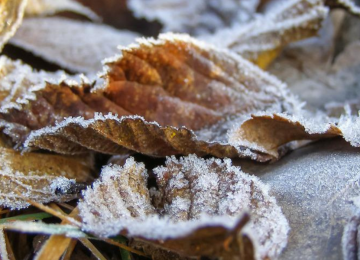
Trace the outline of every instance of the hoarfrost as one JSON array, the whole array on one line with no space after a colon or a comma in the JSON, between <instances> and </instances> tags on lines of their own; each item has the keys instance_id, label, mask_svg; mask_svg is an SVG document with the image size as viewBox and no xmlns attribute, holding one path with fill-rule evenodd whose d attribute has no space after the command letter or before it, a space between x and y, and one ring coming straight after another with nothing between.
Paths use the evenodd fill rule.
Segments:
<instances>
[{"instance_id":1,"label":"hoarfrost","mask_svg":"<svg viewBox=\"0 0 360 260\"><path fill-rule=\"evenodd\" d=\"M84 192L84 200L78 204L83 221L85 230L101 236L112 236L120 233L150 243L160 243L160 247L174 251L175 241L180 240L185 241L191 234L195 235L198 230L212 228L221 227L229 231L234 230L245 212L250 212L251 220L246 231L241 232L242 236L252 237L256 245L259 258L271 257L277 257L286 245L288 229L288 224L276 202L268 193L268 187L264 185L255 177L248 176L232 165L229 159L222 161L218 159L205 160L192 155L178 159L174 157L167 158L165 166L154 169L159 189L156 193L152 190L154 205L152 205L149 191L147 187L147 174L143 164L135 162L133 158L129 158L123 167L112 165L104 167L100 179ZM190 256L195 252L182 252ZM198 243L195 238L191 238L195 241L185 243ZM168 240L173 242L168 244Z\"/></svg>"}]
</instances>

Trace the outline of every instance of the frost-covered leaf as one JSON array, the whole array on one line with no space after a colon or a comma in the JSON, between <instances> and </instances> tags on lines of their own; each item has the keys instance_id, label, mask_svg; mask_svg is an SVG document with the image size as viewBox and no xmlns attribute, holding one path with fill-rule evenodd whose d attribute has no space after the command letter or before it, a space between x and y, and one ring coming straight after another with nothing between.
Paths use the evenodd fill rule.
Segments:
<instances>
[{"instance_id":1,"label":"frost-covered leaf","mask_svg":"<svg viewBox=\"0 0 360 260\"><path fill-rule=\"evenodd\" d=\"M255 14L259 1L257 0L229 0L225 1L217 0L210 1L204 0L190 1L192 0L128 0L128 6L138 18L145 18L151 21L160 21L163 25L162 32L176 32L189 33L193 35L207 34L231 25L235 23L243 23L249 21Z\"/></svg>"},{"instance_id":2,"label":"frost-covered leaf","mask_svg":"<svg viewBox=\"0 0 360 260\"><path fill-rule=\"evenodd\" d=\"M145 251L154 253L156 248L170 251L182 256L193 257L207 256L228 259L261 259L276 258L285 246L287 242L288 224L275 200L268 195L268 188L261 183L256 177L252 177L241 172L239 168L232 166L230 160L209 159L205 160L192 155L178 160L174 157L167 159L166 166L158 167L153 170L156 176L158 189L152 188L148 191L147 184L148 176L145 167L142 163L136 163L133 158L128 159L124 166L112 165L104 167L100 179L84 192L84 201L79 203L80 214L83 220L83 229L102 237L112 236L119 233L135 240L134 246L141 246ZM162 257L158 250L157 255L153 255L154 259L165 259L166 251L162 251ZM247 218L246 212L250 213L250 222Z\"/></svg>"},{"instance_id":3,"label":"frost-covered leaf","mask_svg":"<svg viewBox=\"0 0 360 260\"><path fill-rule=\"evenodd\" d=\"M262 114L258 115L254 115L249 119L242 123L240 127L236 127L229 137L232 143L245 146L255 150L270 154L276 157L279 156L278 151L281 146L292 141L301 140L313 140L341 136L353 146L360 147L360 117L352 116L345 116L341 118L336 122L326 117L314 116L310 118L299 116L291 116L283 114Z\"/></svg>"},{"instance_id":4,"label":"frost-covered leaf","mask_svg":"<svg viewBox=\"0 0 360 260\"><path fill-rule=\"evenodd\" d=\"M28 1L25 11L25 16L43 16L56 14L56 13L65 11L69 11L83 15L93 20L99 20L99 17L90 9L82 5L74 0L28 0Z\"/></svg>"},{"instance_id":5,"label":"frost-covered leaf","mask_svg":"<svg viewBox=\"0 0 360 260\"><path fill-rule=\"evenodd\" d=\"M342 259L342 248L341 241L344 227L352 215L355 208L352 201L360 195L359 183L360 171L360 160L358 148L352 147L341 139L318 142L295 151L285 157L278 163L266 165L262 164L256 164L250 161L239 162L245 172L256 174L262 181L271 186L271 195L275 196L290 224L289 242L280 259L308 259L321 260L325 259L334 260Z\"/></svg>"},{"instance_id":6,"label":"frost-covered leaf","mask_svg":"<svg viewBox=\"0 0 360 260\"><path fill-rule=\"evenodd\" d=\"M261 110L268 110L274 112L292 112L301 106L288 92L284 84L237 55L221 49L217 49L184 35L164 34L158 40L140 40L138 45L122 49L122 56L109 60L106 74L107 82L102 88L99 84L95 87L85 83L79 86L70 86L65 83L57 84L47 84L40 88L33 88L10 110L3 110L2 117L5 121L22 125L32 130L41 129L32 133L26 144L63 153L72 153L84 151L84 147L101 152L113 154L120 153L122 146L148 155L161 156L176 154L210 154L222 157L249 157L262 161L271 159L268 155L253 153L245 147L235 147L228 143L226 132L231 128L233 118ZM40 128L53 125L70 116L80 116L84 118L68 119L54 127ZM96 112L117 114L117 116L110 115L93 118ZM42 107L42 115L38 113L38 106ZM138 115L146 118L132 117L128 115ZM198 131L196 136L193 131Z\"/></svg>"},{"instance_id":7,"label":"frost-covered leaf","mask_svg":"<svg viewBox=\"0 0 360 260\"><path fill-rule=\"evenodd\" d=\"M15 35L11 40L10 43L31 52L40 57L50 62L57 64L62 67L77 72L95 73L101 70L102 66L102 60L116 52L116 48L119 44L125 46L133 42L139 35L129 31L115 29L105 25L91 23L56 17L45 17L43 18L29 18L25 19Z\"/></svg>"},{"instance_id":8,"label":"frost-covered leaf","mask_svg":"<svg viewBox=\"0 0 360 260\"><path fill-rule=\"evenodd\" d=\"M24 198L43 203L54 201L64 201L72 199L77 196L79 191L76 182L85 182L89 180L92 167L92 163L89 156L76 157L72 157L35 153L26 153L22 154L2 145L0 148L0 202L1 207L19 208L23 208L29 205Z\"/></svg>"},{"instance_id":9,"label":"frost-covered leaf","mask_svg":"<svg viewBox=\"0 0 360 260\"><path fill-rule=\"evenodd\" d=\"M26 0L2 0L0 3L0 51L3 46L15 33L17 29L21 24L27 2Z\"/></svg>"},{"instance_id":10,"label":"frost-covered leaf","mask_svg":"<svg viewBox=\"0 0 360 260\"><path fill-rule=\"evenodd\" d=\"M245 58L264 68L272 61L285 46L292 42L307 38L316 35L328 13L328 9L323 6L323 1L319 0L296 0L290 1L282 2L269 10L265 15L261 16L246 24L242 25L236 25L231 28L223 30L211 35L204 37L205 40L223 48L228 48L239 53Z\"/></svg>"},{"instance_id":11,"label":"frost-covered leaf","mask_svg":"<svg viewBox=\"0 0 360 260\"><path fill-rule=\"evenodd\" d=\"M298 43L288 47L284 50L282 55L269 67L269 72L274 74L289 85L289 88L303 100L307 102L307 108L314 110L319 109L324 109L324 106L331 102L343 103L349 100L359 99L360 79L360 41L359 32L360 20L345 16L343 23L339 25L328 18L319 36Z\"/></svg>"}]
</instances>

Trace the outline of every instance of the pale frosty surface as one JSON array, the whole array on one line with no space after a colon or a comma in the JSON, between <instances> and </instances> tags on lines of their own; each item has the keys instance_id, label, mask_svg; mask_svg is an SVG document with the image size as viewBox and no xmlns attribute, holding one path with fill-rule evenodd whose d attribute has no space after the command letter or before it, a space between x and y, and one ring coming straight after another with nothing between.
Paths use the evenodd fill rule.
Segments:
<instances>
[{"instance_id":1,"label":"pale frosty surface","mask_svg":"<svg viewBox=\"0 0 360 260\"><path fill-rule=\"evenodd\" d=\"M148 191L147 186L147 174L143 163L136 163L133 158L129 158L123 167L116 165L104 166L100 179L84 192L84 201L79 203L80 214L84 222L84 229L95 233L101 236L110 236L118 234L121 230L126 230L129 237L139 237L149 241L176 239L189 235L200 228L221 226L231 231L243 213L249 212L252 220L242 232L248 234L254 241L259 259L267 256L276 257L286 245L289 228L286 220L273 197L268 195L268 187L260 182L258 178L250 176L244 173L237 167L232 166L230 160L211 159L207 160L191 155L178 160L174 157L168 158L165 166L154 169L159 187L158 191ZM155 197L155 205L151 204L150 194Z\"/></svg>"},{"instance_id":2,"label":"pale frosty surface","mask_svg":"<svg viewBox=\"0 0 360 260\"><path fill-rule=\"evenodd\" d=\"M313 144L295 151L274 165L261 165L250 162L241 162L244 171L255 174L264 182L272 187L270 194L276 197L277 201L290 223L291 230L289 242L280 259L341 259L342 254L341 241L344 226L353 214L354 207L352 200L360 195L359 183L360 177L360 160L358 148L354 148L340 140L329 140Z\"/></svg>"},{"instance_id":3,"label":"pale frosty surface","mask_svg":"<svg viewBox=\"0 0 360 260\"><path fill-rule=\"evenodd\" d=\"M249 21L254 17L259 0L228 0L224 1L220 0L199 0L195 1L189 0L129 0L129 7L137 17L143 18L143 17L151 21L157 20L163 24L162 32L186 32L194 35L198 35L211 33L221 28L227 27L235 23L243 23Z\"/></svg>"},{"instance_id":4,"label":"pale frosty surface","mask_svg":"<svg viewBox=\"0 0 360 260\"><path fill-rule=\"evenodd\" d=\"M25 19L15 35L10 41L10 43L31 52L47 61L55 63L62 67L73 71L87 73L96 73L102 69L102 60L116 53L118 45L127 45L133 42L139 35L130 31L122 30L118 30L105 25L78 21L64 18L54 17L45 17L43 18L29 18Z\"/></svg>"}]
</instances>

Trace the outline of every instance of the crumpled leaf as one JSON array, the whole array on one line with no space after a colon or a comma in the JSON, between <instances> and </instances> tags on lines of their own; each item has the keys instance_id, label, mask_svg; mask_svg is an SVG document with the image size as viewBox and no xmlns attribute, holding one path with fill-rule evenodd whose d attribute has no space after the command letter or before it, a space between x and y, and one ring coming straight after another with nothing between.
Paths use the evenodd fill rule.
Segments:
<instances>
[{"instance_id":1,"label":"crumpled leaf","mask_svg":"<svg viewBox=\"0 0 360 260\"><path fill-rule=\"evenodd\" d=\"M359 5L356 4L356 0L325 0L326 4L334 8L342 8L348 11L352 14L355 15L360 16L360 9Z\"/></svg>"},{"instance_id":2,"label":"crumpled leaf","mask_svg":"<svg viewBox=\"0 0 360 260\"><path fill-rule=\"evenodd\" d=\"M139 45L122 49L122 56L109 61L106 74L107 82L104 87L85 84L78 86L70 86L64 82L60 84L46 84L43 88L30 89L29 93L23 95L23 101L11 110L4 110L2 117L12 127L14 123L24 126L33 131L26 144L62 153L70 153L83 152L85 148L112 154L120 153L122 147L153 156L162 156L176 154L210 154L222 157L249 157L262 161L269 160L272 156L252 152L244 147L235 147L228 143L226 133L233 123L232 118L260 110L269 110L275 112L292 112L302 105L287 92L285 85L240 57L225 50L215 49L184 35L164 34L157 40L140 40ZM117 114L119 116L99 116L93 119L96 112ZM18 142L22 143L31 131L27 131L24 135L19 134ZM75 119L69 118L53 127L41 128L47 126L51 126L67 117L84 117ZM133 114L143 116L145 120L138 117L129 117ZM42 116L37 113L39 105L42 109ZM148 123L153 120L159 123ZM197 136L192 132L197 130ZM32 99L27 98L31 93ZM66 95L66 99L59 98Z\"/></svg>"},{"instance_id":3,"label":"crumpled leaf","mask_svg":"<svg viewBox=\"0 0 360 260\"><path fill-rule=\"evenodd\" d=\"M271 195L275 196L290 224L289 243L279 259L309 259L320 260L324 259L335 260L342 259L342 246L341 241L344 228L350 217L353 216L354 206L352 202L354 198L359 197L360 193L358 182L360 174L360 160L358 148L352 147L341 139L317 142L297 150L285 157L278 163L265 165L243 160L238 162L244 171L258 176L262 181L271 186Z\"/></svg>"},{"instance_id":4,"label":"crumpled leaf","mask_svg":"<svg viewBox=\"0 0 360 260\"><path fill-rule=\"evenodd\" d=\"M234 129L229 138L234 144L242 145L265 153L271 154L277 158L279 155L279 148L283 145L295 140L311 140L325 138L330 138L338 136L342 136L355 147L360 147L360 117L355 117L347 116L340 118L339 122L326 121L326 118L317 117L309 118L298 116L291 116L283 114L261 114L259 115L254 115L249 119L244 121L240 127Z\"/></svg>"},{"instance_id":5,"label":"crumpled leaf","mask_svg":"<svg viewBox=\"0 0 360 260\"><path fill-rule=\"evenodd\" d=\"M3 0L0 4L0 51L3 46L15 33L17 29L21 24L24 12L27 2L27 0Z\"/></svg>"},{"instance_id":6,"label":"crumpled leaf","mask_svg":"<svg viewBox=\"0 0 360 260\"><path fill-rule=\"evenodd\" d=\"M228 48L239 53L245 58L253 62L263 68L266 68L271 62L279 54L282 49L290 43L317 35L318 32L321 27L324 20L328 14L328 8L324 7L323 0L296 0L276 5L265 14L244 25L236 25L231 28L223 30L211 35L205 36L204 40L212 43L219 47Z\"/></svg>"},{"instance_id":7,"label":"crumpled leaf","mask_svg":"<svg viewBox=\"0 0 360 260\"><path fill-rule=\"evenodd\" d=\"M15 35L11 40L10 43L33 53L50 62L55 63L64 68L78 72L95 73L101 70L103 59L110 56L115 52L118 45L126 46L134 41L139 35L129 31L115 29L105 25L91 23L56 17L45 17L43 18L29 18L25 19Z\"/></svg>"},{"instance_id":8,"label":"crumpled leaf","mask_svg":"<svg viewBox=\"0 0 360 260\"><path fill-rule=\"evenodd\" d=\"M135 162L133 158L128 159L124 166L112 165L103 168L101 178L85 191L84 200L78 205L83 222L83 229L99 236L112 236L120 233L150 247L166 250L163 254L168 250L184 257L198 257L202 256L219 257L226 259L265 259L277 257L285 246L287 241L288 225L274 199L268 195L267 188L256 177L248 176L232 165L229 159L223 161L216 159L205 160L192 155L178 160L174 157L167 159L166 166L153 169L156 176L158 191L153 188L149 191L147 187L147 174L144 164ZM250 212L251 221L244 227L247 222L245 212ZM167 259L157 254L154 259ZM151 205L151 197L155 203Z\"/></svg>"},{"instance_id":9,"label":"crumpled leaf","mask_svg":"<svg viewBox=\"0 0 360 260\"><path fill-rule=\"evenodd\" d=\"M23 198L30 199L37 202L44 203L52 201L64 201L73 199L77 197L79 192L76 182L87 182L90 178L90 173L92 169L92 163L89 156L75 157L35 153L28 153L22 154L1 144L0 151L1 158L0 163L0 206L15 209L23 208L30 205Z\"/></svg>"},{"instance_id":10,"label":"crumpled leaf","mask_svg":"<svg viewBox=\"0 0 360 260\"><path fill-rule=\"evenodd\" d=\"M244 1L232 0L223 1L219 0L212 1L200 0L195 1L185 0L128 0L128 7L133 11L135 16L141 18L145 18L150 21L159 20L163 25L162 32L177 32L188 33L194 35L198 35L212 33L218 29L230 26L235 23L243 23L249 21L255 14L258 4L258 0L251 1L247 0Z\"/></svg>"},{"instance_id":11,"label":"crumpled leaf","mask_svg":"<svg viewBox=\"0 0 360 260\"><path fill-rule=\"evenodd\" d=\"M41 16L52 15L64 11L69 11L83 15L93 20L99 20L99 17L90 9L86 7L74 0L29 0L25 10L25 16Z\"/></svg>"}]
</instances>

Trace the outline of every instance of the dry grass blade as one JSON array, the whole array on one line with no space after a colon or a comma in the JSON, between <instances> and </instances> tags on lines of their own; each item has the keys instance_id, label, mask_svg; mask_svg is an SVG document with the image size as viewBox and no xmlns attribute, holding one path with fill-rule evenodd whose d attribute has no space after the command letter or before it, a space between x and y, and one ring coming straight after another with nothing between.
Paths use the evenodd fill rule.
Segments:
<instances>
[{"instance_id":1,"label":"dry grass blade","mask_svg":"<svg viewBox=\"0 0 360 260\"><path fill-rule=\"evenodd\" d=\"M52 235L45 243L37 254L35 258L34 257L35 260L58 259L68 250L70 245L71 245L73 239L68 237L56 235ZM76 207L68 216L74 218L78 217L78 210ZM65 215L65 213L61 211L61 209L54 204L53 203L49 206ZM65 220L64 220L60 223L63 224L68 224L69 222Z\"/></svg>"},{"instance_id":2,"label":"dry grass blade","mask_svg":"<svg viewBox=\"0 0 360 260\"><path fill-rule=\"evenodd\" d=\"M4 230L5 229L0 229L0 260L15 260L14 254L12 250L11 246L7 237L7 235Z\"/></svg>"},{"instance_id":3,"label":"dry grass blade","mask_svg":"<svg viewBox=\"0 0 360 260\"><path fill-rule=\"evenodd\" d=\"M88 239L84 238L79 238L79 240L84 246L88 248L95 257L99 260L107 260L101 253Z\"/></svg>"},{"instance_id":4,"label":"dry grass blade","mask_svg":"<svg viewBox=\"0 0 360 260\"><path fill-rule=\"evenodd\" d=\"M70 260L71 258L71 256L77 244L77 240L76 239L72 239L68 247L65 252L65 253L61 259L62 260Z\"/></svg>"},{"instance_id":5,"label":"dry grass blade","mask_svg":"<svg viewBox=\"0 0 360 260\"><path fill-rule=\"evenodd\" d=\"M66 214L61 211L53 209L40 203L38 203L22 196L19 193L19 195L22 199L26 201L31 205L37 208L58 218L67 223L69 223L78 227L81 226L81 223L76 220L75 218L67 216Z\"/></svg>"}]
</instances>

